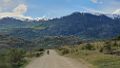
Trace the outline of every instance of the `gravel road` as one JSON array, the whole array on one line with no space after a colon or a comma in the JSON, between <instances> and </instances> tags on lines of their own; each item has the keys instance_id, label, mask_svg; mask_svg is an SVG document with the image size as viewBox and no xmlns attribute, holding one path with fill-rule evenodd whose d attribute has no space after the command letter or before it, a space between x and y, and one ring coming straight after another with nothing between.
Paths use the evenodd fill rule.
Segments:
<instances>
[{"instance_id":1,"label":"gravel road","mask_svg":"<svg viewBox=\"0 0 120 68\"><path fill-rule=\"evenodd\" d=\"M28 68L89 68L84 64L79 62L73 59L61 56L57 54L54 50L50 50L50 54L49 55L45 54L45 55L39 58L35 59L34 60L29 63L31 64L27 64L29 65L25 67Z\"/></svg>"}]
</instances>

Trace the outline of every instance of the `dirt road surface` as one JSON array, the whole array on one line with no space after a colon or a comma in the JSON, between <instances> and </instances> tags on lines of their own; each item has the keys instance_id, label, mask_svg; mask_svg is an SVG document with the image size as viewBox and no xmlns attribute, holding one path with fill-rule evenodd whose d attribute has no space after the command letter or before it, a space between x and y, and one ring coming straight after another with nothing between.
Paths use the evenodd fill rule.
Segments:
<instances>
[{"instance_id":1,"label":"dirt road surface","mask_svg":"<svg viewBox=\"0 0 120 68\"><path fill-rule=\"evenodd\" d=\"M45 54L45 55L30 62L32 63L28 64L29 65L25 67L28 68L89 68L84 64L70 58L64 57L57 54L54 50L50 50L50 54L49 55Z\"/></svg>"}]
</instances>

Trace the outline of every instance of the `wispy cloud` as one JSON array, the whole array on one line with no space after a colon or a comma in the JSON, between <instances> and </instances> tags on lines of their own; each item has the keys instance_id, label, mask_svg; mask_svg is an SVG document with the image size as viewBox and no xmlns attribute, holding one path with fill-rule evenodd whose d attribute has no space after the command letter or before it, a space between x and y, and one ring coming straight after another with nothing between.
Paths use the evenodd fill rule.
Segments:
<instances>
[{"instance_id":1,"label":"wispy cloud","mask_svg":"<svg viewBox=\"0 0 120 68\"><path fill-rule=\"evenodd\" d=\"M70 0L60 0L62 1L55 0L49 1L51 0L38 0L40 1L36 0L0 0L0 18L3 17L9 16L10 17L20 17L29 18L36 17L40 16L41 17L45 15L47 18L51 17L49 18L57 17L69 14L76 11L76 10L79 11L83 11L93 13L115 14L120 14L120 0L74 0L76 1ZM61 4L58 3L60 2ZM24 15L29 15L27 16ZM28 16L33 16L31 17ZM57 3L59 4L56 4ZM33 7L34 6L36 7Z\"/></svg>"},{"instance_id":2,"label":"wispy cloud","mask_svg":"<svg viewBox=\"0 0 120 68\"><path fill-rule=\"evenodd\" d=\"M24 4L19 4L17 7L12 10L10 11L12 12L0 12L0 18L5 17L22 17L29 18L23 15L27 10L27 6Z\"/></svg>"},{"instance_id":3,"label":"wispy cloud","mask_svg":"<svg viewBox=\"0 0 120 68\"><path fill-rule=\"evenodd\" d=\"M120 0L90 0L91 2L97 5L99 5L98 9L99 8L102 12L109 14L120 14Z\"/></svg>"},{"instance_id":4,"label":"wispy cloud","mask_svg":"<svg viewBox=\"0 0 120 68\"><path fill-rule=\"evenodd\" d=\"M22 14L26 12L27 10L27 6L25 4L21 4L19 5L12 11L18 14Z\"/></svg>"},{"instance_id":5,"label":"wispy cloud","mask_svg":"<svg viewBox=\"0 0 120 68\"><path fill-rule=\"evenodd\" d=\"M120 14L120 9L116 9L118 10L116 10L111 14Z\"/></svg>"},{"instance_id":6,"label":"wispy cloud","mask_svg":"<svg viewBox=\"0 0 120 68\"><path fill-rule=\"evenodd\" d=\"M84 10L84 12L95 13L100 13L105 14L105 12L98 10L92 8L82 7Z\"/></svg>"},{"instance_id":7,"label":"wispy cloud","mask_svg":"<svg viewBox=\"0 0 120 68\"><path fill-rule=\"evenodd\" d=\"M28 18L30 19L32 17L27 16L24 16L24 13L26 13L28 8L27 9L27 5L23 2L25 1L19 0L0 0L0 18L7 17L15 17Z\"/></svg>"},{"instance_id":8,"label":"wispy cloud","mask_svg":"<svg viewBox=\"0 0 120 68\"><path fill-rule=\"evenodd\" d=\"M96 3L98 3L98 0L91 0L91 2Z\"/></svg>"},{"instance_id":9,"label":"wispy cloud","mask_svg":"<svg viewBox=\"0 0 120 68\"><path fill-rule=\"evenodd\" d=\"M104 3L100 0L89 0L93 3L97 4L101 4Z\"/></svg>"}]
</instances>

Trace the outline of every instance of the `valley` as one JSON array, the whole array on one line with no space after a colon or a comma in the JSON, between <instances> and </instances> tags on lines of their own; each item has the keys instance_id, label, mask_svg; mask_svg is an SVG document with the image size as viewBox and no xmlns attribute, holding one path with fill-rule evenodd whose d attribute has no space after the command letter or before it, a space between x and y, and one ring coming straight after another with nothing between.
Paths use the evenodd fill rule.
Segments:
<instances>
[{"instance_id":1,"label":"valley","mask_svg":"<svg viewBox=\"0 0 120 68\"><path fill-rule=\"evenodd\" d=\"M75 12L73 13L59 18L55 18L46 20L31 20L25 19L21 20L13 18L7 17L9 18L4 18L0 19L0 32L8 34L14 36L22 37L26 39L34 39L40 36L72 36L70 35L79 36L81 39L86 40L90 40L105 39L109 39L120 35L120 30L118 29L120 26L120 20L119 16L112 15L110 15L114 17L110 17L110 16L104 14L94 15L96 14L86 13Z\"/></svg>"},{"instance_id":2,"label":"valley","mask_svg":"<svg viewBox=\"0 0 120 68\"><path fill-rule=\"evenodd\" d=\"M0 68L120 68L120 0L0 0Z\"/></svg>"},{"instance_id":3,"label":"valley","mask_svg":"<svg viewBox=\"0 0 120 68\"><path fill-rule=\"evenodd\" d=\"M120 24L120 20L119 16L117 17L112 18L108 16L103 14L97 15L89 13L85 13L75 12L71 14L60 18L56 18L45 20L42 19L38 20L31 20L25 19L23 20L10 17L8 17L0 19L0 68L34 68L62 68L90 68L119 68L120 62L119 63L120 57L120 28L119 30ZM47 49L48 51L49 49L50 53L48 56L46 53Z\"/></svg>"}]
</instances>

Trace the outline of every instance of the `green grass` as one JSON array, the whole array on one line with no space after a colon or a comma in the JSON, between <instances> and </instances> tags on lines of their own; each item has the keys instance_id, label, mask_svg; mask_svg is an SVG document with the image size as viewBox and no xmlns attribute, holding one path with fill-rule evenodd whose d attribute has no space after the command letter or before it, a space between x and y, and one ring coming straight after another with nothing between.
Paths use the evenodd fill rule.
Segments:
<instances>
[{"instance_id":1,"label":"green grass","mask_svg":"<svg viewBox=\"0 0 120 68\"><path fill-rule=\"evenodd\" d=\"M97 66L99 67L97 68L119 68L120 66L120 57L108 55L102 55L96 54L96 57L93 57L95 59L90 61L89 62ZM92 56L90 57L92 58Z\"/></svg>"},{"instance_id":2,"label":"green grass","mask_svg":"<svg viewBox=\"0 0 120 68\"><path fill-rule=\"evenodd\" d=\"M95 52L85 51L81 51L81 52L74 54L69 54L69 56L71 56L75 58L77 57L77 59L81 58L85 60L87 62L93 65L98 68L120 68L120 57L116 56L106 55Z\"/></svg>"},{"instance_id":3,"label":"green grass","mask_svg":"<svg viewBox=\"0 0 120 68\"><path fill-rule=\"evenodd\" d=\"M39 57L43 55L44 49L42 49L31 51L33 53L30 53L30 51L26 51L22 49L6 49L5 52L1 52L0 55L0 68L23 68L29 63L30 59L31 58L35 57Z\"/></svg>"},{"instance_id":4,"label":"green grass","mask_svg":"<svg viewBox=\"0 0 120 68\"><path fill-rule=\"evenodd\" d=\"M34 26L30 28L37 30L42 30L48 28L45 26Z\"/></svg>"}]
</instances>

